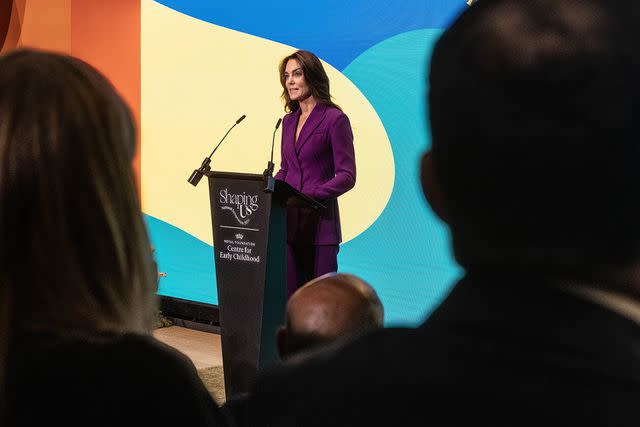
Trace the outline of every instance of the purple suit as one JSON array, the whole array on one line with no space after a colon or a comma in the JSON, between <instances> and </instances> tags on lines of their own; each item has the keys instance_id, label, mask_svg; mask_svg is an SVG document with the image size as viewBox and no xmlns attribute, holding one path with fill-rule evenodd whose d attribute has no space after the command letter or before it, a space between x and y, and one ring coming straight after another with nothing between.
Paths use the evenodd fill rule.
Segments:
<instances>
[{"instance_id":1,"label":"purple suit","mask_svg":"<svg viewBox=\"0 0 640 427\"><path fill-rule=\"evenodd\" d=\"M316 211L307 208L291 207L287 208L287 294L289 295L305 282L325 273L337 270L337 258L338 246L342 239L337 198L355 185L356 172L352 130L347 116L339 109L318 103L311 112L302 129L296 143L295 135L300 113L300 109L287 115L283 118L281 168L275 177L286 182L303 193L326 204L326 209Z\"/></svg>"}]
</instances>

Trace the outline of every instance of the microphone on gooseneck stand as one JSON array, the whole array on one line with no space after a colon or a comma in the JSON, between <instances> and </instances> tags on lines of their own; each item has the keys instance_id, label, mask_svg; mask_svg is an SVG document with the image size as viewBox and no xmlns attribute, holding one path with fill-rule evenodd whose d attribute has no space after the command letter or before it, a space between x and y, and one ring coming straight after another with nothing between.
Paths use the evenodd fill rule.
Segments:
<instances>
[{"instance_id":1,"label":"microphone on gooseneck stand","mask_svg":"<svg viewBox=\"0 0 640 427\"><path fill-rule=\"evenodd\" d=\"M247 115L242 115L229 129L213 150L209 156L204 159L200 167L194 170L190 177L188 178L188 182L194 186L197 186L203 175L211 170L210 166L211 158L215 152L233 128L245 119Z\"/></svg>"},{"instance_id":2,"label":"microphone on gooseneck stand","mask_svg":"<svg viewBox=\"0 0 640 427\"><path fill-rule=\"evenodd\" d=\"M279 118L276 124L272 137L272 143L270 161L269 159L267 167L264 171L263 174L265 181L266 186L265 187L264 192L273 192L275 187L275 180L273 177L274 166L273 159L273 155L275 140L275 136L278 129L283 119Z\"/></svg>"},{"instance_id":3,"label":"microphone on gooseneck stand","mask_svg":"<svg viewBox=\"0 0 640 427\"><path fill-rule=\"evenodd\" d=\"M270 176L272 175L274 170L273 155L275 140L275 135L283 119L279 118L276 124L273 134L272 139L272 143L270 160L268 163L267 168L263 173L264 176Z\"/></svg>"}]
</instances>

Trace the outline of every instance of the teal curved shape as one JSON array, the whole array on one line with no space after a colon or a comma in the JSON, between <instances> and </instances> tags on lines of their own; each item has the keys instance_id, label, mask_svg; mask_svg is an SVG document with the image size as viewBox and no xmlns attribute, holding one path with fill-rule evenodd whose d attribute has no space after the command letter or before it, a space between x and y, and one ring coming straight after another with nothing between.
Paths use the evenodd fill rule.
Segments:
<instances>
[{"instance_id":1,"label":"teal curved shape","mask_svg":"<svg viewBox=\"0 0 640 427\"><path fill-rule=\"evenodd\" d=\"M381 119L390 140L395 162L395 182L389 202L377 220L363 233L341 246L339 257L339 270L361 276L375 287L385 307L386 325L415 325L425 319L448 293L462 271L451 256L450 241L446 227L440 222L425 202L419 183L419 157L430 145L429 130L426 118L426 75L432 48L442 30L417 30L395 36L372 47L359 56L345 68L344 73L368 99ZM213 248L174 226L147 215L146 220L156 252L159 269L169 276L160 280L159 294L179 298L212 304L218 303L215 278Z\"/></svg>"},{"instance_id":2,"label":"teal curved shape","mask_svg":"<svg viewBox=\"0 0 640 427\"><path fill-rule=\"evenodd\" d=\"M450 240L447 229L426 204L419 181L419 161L422 154L430 145L430 134L427 121L426 86L428 65L432 49L442 30L418 30L397 35L370 48L347 66L343 72L369 100L381 119L390 140L395 163L395 182L389 202L380 216L366 231L340 247L339 270L356 274L364 278L375 287L384 305L386 324L415 325L425 319L448 293L462 271L451 255Z\"/></svg>"},{"instance_id":3,"label":"teal curved shape","mask_svg":"<svg viewBox=\"0 0 640 427\"><path fill-rule=\"evenodd\" d=\"M165 296L216 305L218 304L218 298L215 277L213 247L201 241L190 234L168 223L149 215L144 215L152 243L155 249L155 255L159 271L166 273L167 277L160 278L158 294Z\"/></svg>"}]
</instances>

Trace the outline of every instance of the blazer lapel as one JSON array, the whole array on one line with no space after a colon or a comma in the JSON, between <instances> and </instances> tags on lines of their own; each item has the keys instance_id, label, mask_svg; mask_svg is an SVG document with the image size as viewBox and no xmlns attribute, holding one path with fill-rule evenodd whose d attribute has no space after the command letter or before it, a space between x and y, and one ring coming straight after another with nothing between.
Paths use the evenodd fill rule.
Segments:
<instances>
[{"instance_id":1,"label":"blazer lapel","mask_svg":"<svg viewBox=\"0 0 640 427\"><path fill-rule=\"evenodd\" d=\"M285 148L290 147L293 155L294 153L294 158L296 152L295 141L295 135L299 118L302 112L299 109L291 114L291 117L287 121L283 127L283 138L284 136L283 144ZM290 144L287 142L290 141Z\"/></svg>"},{"instance_id":2,"label":"blazer lapel","mask_svg":"<svg viewBox=\"0 0 640 427\"><path fill-rule=\"evenodd\" d=\"M296 153L299 153L301 149L308 140L313 131L317 128L324 118L325 113L326 109L326 105L321 103L317 103L307 119L301 131L297 141L295 145L296 149ZM294 128L294 139L295 137L295 126ZM300 113L298 109L298 119Z\"/></svg>"}]
</instances>

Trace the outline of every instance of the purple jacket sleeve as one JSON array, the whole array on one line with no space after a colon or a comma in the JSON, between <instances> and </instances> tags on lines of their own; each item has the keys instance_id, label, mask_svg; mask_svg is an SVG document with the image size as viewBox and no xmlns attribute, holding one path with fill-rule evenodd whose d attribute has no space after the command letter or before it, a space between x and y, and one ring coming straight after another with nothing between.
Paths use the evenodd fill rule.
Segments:
<instances>
[{"instance_id":1,"label":"purple jacket sleeve","mask_svg":"<svg viewBox=\"0 0 640 427\"><path fill-rule=\"evenodd\" d=\"M356 173L355 156L353 142L353 134L348 117L341 113L329 130L329 134L330 142L332 147L335 177L319 186L309 190L307 194L311 197L321 200L332 199L336 198L354 187L356 179Z\"/></svg>"},{"instance_id":2,"label":"purple jacket sleeve","mask_svg":"<svg viewBox=\"0 0 640 427\"><path fill-rule=\"evenodd\" d=\"M274 178L279 180L284 181L286 178L288 167L288 166L284 152L285 151L284 138L284 132L282 132L281 143L281 157L280 168L278 172L276 174ZM283 124L283 128L284 130L284 126Z\"/></svg>"}]
</instances>

